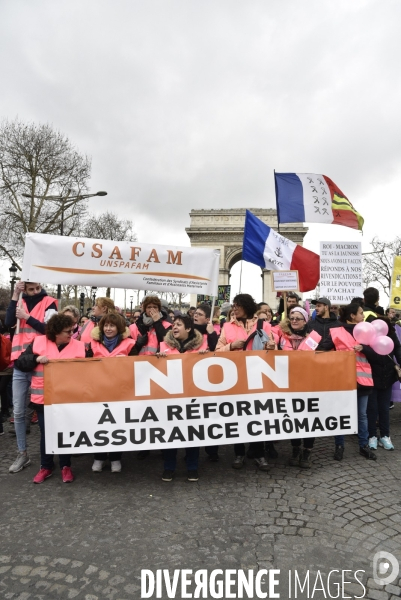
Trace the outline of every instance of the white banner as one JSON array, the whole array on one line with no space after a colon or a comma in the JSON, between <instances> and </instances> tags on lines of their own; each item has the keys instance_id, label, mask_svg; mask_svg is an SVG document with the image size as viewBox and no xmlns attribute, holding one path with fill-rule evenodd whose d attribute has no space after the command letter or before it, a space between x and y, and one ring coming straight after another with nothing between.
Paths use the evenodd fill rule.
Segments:
<instances>
[{"instance_id":1,"label":"white banner","mask_svg":"<svg viewBox=\"0 0 401 600\"><path fill-rule=\"evenodd\" d=\"M360 242L320 242L320 297L327 297L333 304L348 305L354 297L362 297L364 286L362 276L362 251Z\"/></svg>"},{"instance_id":2,"label":"white banner","mask_svg":"<svg viewBox=\"0 0 401 600\"><path fill-rule=\"evenodd\" d=\"M182 354L158 359L154 357L118 357L114 358L52 361L44 368L46 451L50 454L102 452L206 446L255 441L328 436L357 433L356 373L354 352L315 353L311 352L228 352L214 355Z\"/></svg>"},{"instance_id":3,"label":"white banner","mask_svg":"<svg viewBox=\"0 0 401 600\"><path fill-rule=\"evenodd\" d=\"M159 291L169 291L187 294L197 294L216 295L218 284L220 251L204 248L200 248L154 245L137 242L121 242L106 240L28 233L26 239L21 280L27 282L41 282L51 284L83 285L101 287L113 287Z\"/></svg>"}]
</instances>

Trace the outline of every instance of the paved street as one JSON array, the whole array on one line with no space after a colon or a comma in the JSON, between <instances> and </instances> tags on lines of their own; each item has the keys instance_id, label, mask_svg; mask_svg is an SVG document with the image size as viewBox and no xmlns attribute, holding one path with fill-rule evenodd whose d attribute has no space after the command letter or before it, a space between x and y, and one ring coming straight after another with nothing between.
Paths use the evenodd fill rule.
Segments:
<instances>
[{"instance_id":1,"label":"paved street","mask_svg":"<svg viewBox=\"0 0 401 600\"><path fill-rule=\"evenodd\" d=\"M172 484L161 482L162 462L160 452L153 452L146 461L139 461L134 453L124 455L123 472L113 475L108 467L98 475L91 471L92 455L74 457L73 466L77 481L63 485L58 468L41 486L30 483L39 468L39 433L37 425L32 426L29 440L32 465L19 474L9 475L8 468L15 456L15 439L6 432L0 439L1 528L0 533L0 597L13 600L44 599L127 600L140 597L140 569L246 569L280 569L280 598L289 598L288 571L296 570L302 579L310 571L311 589L320 570L325 586L330 569L348 570L345 589L350 597L363 596L363 587L352 578L355 571L364 570L359 576L367 589L365 597L377 600L392 600L400 596L401 574L385 588L372 580L372 559L377 550L390 552L401 562L401 405L391 411L391 434L396 450L390 453L378 448L376 464L359 456L356 436L347 436L344 462L333 462L334 438L323 438L315 444L312 469L307 471L287 466L290 450L288 441L277 444L278 456L268 473L258 472L250 459L241 472L231 469L232 447L222 447L220 463L209 463L201 450L200 481L194 484L186 481L183 451L179 453L179 468ZM298 598L325 598L323 591L311 591L298 594Z\"/></svg>"}]
</instances>

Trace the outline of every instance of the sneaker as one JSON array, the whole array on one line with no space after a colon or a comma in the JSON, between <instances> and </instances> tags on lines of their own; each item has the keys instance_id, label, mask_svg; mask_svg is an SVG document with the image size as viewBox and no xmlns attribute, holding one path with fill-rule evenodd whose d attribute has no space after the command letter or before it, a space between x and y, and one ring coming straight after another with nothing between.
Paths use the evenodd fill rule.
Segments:
<instances>
[{"instance_id":1,"label":"sneaker","mask_svg":"<svg viewBox=\"0 0 401 600\"><path fill-rule=\"evenodd\" d=\"M344 447L342 446L336 446L334 454L334 460L341 461L342 461L344 452Z\"/></svg>"},{"instance_id":2,"label":"sneaker","mask_svg":"<svg viewBox=\"0 0 401 600\"><path fill-rule=\"evenodd\" d=\"M388 436L384 436L379 439L379 446L384 448L386 450L394 450L394 446L391 441L391 438Z\"/></svg>"},{"instance_id":3,"label":"sneaker","mask_svg":"<svg viewBox=\"0 0 401 600\"><path fill-rule=\"evenodd\" d=\"M188 473L188 481L193 482L197 482L199 478L197 470L189 470Z\"/></svg>"},{"instance_id":4,"label":"sneaker","mask_svg":"<svg viewBox=\"0 0 401 600\"><path fill-rule=\"evenodd\" d=\"M394 407L394 402L392 401L390 401L390 404L389 409L393 409Z\"/></svg>"},{"instance_id":5,"label":"sneaker","mask_svg":"<svg viewBox=\"0 0 401 600\"><path fill-rule=\"evenodd\" d=\"M292 449L292 455L290 458L289 462L290 466L293 466L298 467L299 465L301 454L301 447L299 446L293 446Z\"/></svg>"},{"instance_id":6,"label":"sneaker","mask_svg":"<svg viewBox=\"0 0 401 600\"><path fill-rule=\"evenodd\" d=\"M38 417L36 411L34 411L32 415L31 422L30 420L31 424L37 424L38 422Z\"/></svg>"},{"instance_id":7,"label":"sneaker","mask_svg":"<svg viewBox=\"0 0 401 600\"><path fill-rule=\"evenodd\" d=\"M299 464L300 468L309 469L311 468L311 451L310 449L306 449L304 448L301 454Z\"/></svg>"},{"instance_id":8,"label":"sneaker","mask_svg":"<svg viewBox=\"0 0 401 600\"><path fill-rule=\"evenodd\" d=\"M97 472L101 472L105 463L105 461L95 459L92 466L92 471Z\"/></svg>"},{"instance_id":9,"label":"sneaker","mask_svg":"<svg viewBox=\"0 0 401 600\"><path fill-rule=\"evenodd\" d=\"M121 466L121 461L117 461L119 460L115 461L111 461L111 472L121 472L122 464Z\"/></svg>"},{"instance_id":10,"label":"sneaker","mask_svg":"<svg viewBox=\"0 0 401 600\"><path fill-rule=\"evenodd\" d=\"M26 467L31 464L31 462L27 453L25 452L18 452L17 458L16 459L12 465L10 466L9 471L11 473L16 473L22 470Z\"/></svg>"},{"instance_id":11,"label":"sneaker","mask_svg":"<svg viewBox=\"0 0 401 600\"><path fill-rule=\"evenodd\" d=\"M67 466L66 466L61 469L61 471L62 479L63 483L70 483L74 481L74 476L72 472L71 467Z\"/></svg>"},{"instance_id":12,"label":"sneaker","mask_svg":"<svg viewBox=\"0 0 401 600\"><path fill-rule=\"evenodd\" d=\"M41 468L39 472L37 473L33 479L33 483L37 484L41 484L42 483L53 474L53 473L52 469L47 469Z\"/></svg>"},{"instance_id":13,"label":"sneaker","mask_svg":"<svg viewBox=\"0 0 401 600\"><path fill-rule=\"evenodd\" d=\"M369 448L373 450L375 450L377 449L377 445L378 441L376 436L372 436L374 437L369 438L368 443Z\"/></svg>"},{"instance_id":14,"label":"sneaker","mask_svg":"<svg viewBox=\"0 0 401 600\"><path fill-rule=\"evenodd\" d=\"M169 482L171 482L173 478L174 472L171 470L164 470L162 477L162 481Z\"/></svg>"},{"instance_id":15,"label":"sneaker","mask_svg":"<svg viewBox=\"0 0 401 600\"><path fill-rule=\"evenodd\" d=\"M262 471L266 471L269 470L270 467L265 457L259 457L261 458L256 458L254 459L254 463L257 465L258 469Z\"/></svg>"},{"instance_id":16,"label":"sneaker","mask_svg":"<svg viewBox=\"0 0 401 600\"><path fill-rule=\"evenodd\" d=\"M365 457L366 459L376 461L377 459L376 453L373 451L372 450L369 445L364 446L366 447L360 447L359 451L361 455Z\"/></svg>"},{"instance_id":17,"label":"sneaker","mask_svg":"<svg viewBox=\"0 0 401 600\"><path fill-rule=\"evenodd\" d=\"M243 468L245 459L245 456L236 456L233 462L232 463L232 468L236 469L240 469Z\"/></svg>"}]
</instances>

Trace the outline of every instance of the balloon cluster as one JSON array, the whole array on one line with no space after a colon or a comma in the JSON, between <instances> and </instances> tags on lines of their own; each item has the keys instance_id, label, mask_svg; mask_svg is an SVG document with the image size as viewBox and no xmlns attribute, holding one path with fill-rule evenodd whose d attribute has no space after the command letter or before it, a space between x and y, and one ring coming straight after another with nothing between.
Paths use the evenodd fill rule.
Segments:
<instances>
[{"instance_id":1,"label":"balloon cluster","mask_svg":"<svg viewBox=\"0 0 401 600\"><path fill-rule=\"evenodd\" d=\"M394 343L392 339L387 336L388 332L388 324L384 321L379 319L371 322L361 322L356 325L353 331L353 335L356 341L361 344L370 346L377 354L386 355L392 352L394 348Z\"/></svg>"}]
</instances>

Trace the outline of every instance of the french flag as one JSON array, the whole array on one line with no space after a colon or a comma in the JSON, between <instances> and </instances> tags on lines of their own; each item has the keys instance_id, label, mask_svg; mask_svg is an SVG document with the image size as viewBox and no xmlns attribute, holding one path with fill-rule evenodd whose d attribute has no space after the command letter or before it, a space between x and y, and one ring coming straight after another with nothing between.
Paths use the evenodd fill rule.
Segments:
<instances>
[{"instance_id":1,"label":"french flag","mask_svg":"<svg viewBox=\"0 0 401 600\"><path fill-rule=\"evenodd\" d=\"M246 213L242 257L242 259L269 270L298 270L300 291L305 292L315 289L320 277L320 256L308 250L279 234L247 210Z\"/></svg>"}]
</instances>

